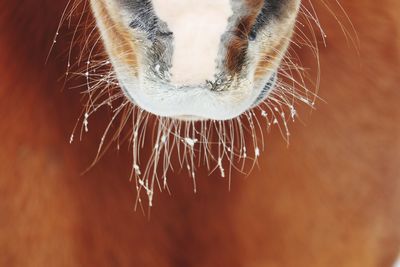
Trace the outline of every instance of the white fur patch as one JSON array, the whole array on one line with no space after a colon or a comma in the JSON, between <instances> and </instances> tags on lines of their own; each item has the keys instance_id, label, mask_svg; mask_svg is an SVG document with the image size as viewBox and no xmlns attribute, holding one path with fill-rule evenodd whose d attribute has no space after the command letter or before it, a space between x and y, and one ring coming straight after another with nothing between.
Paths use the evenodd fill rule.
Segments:
<instances>
[{"instance_id":1,"label":"white fur patch","mask_svg":"<svg viewBox=\"0 0 400 267\"><path fill-rule=\"evenodd\" d=\"M174 53L172 59L171 82L176 85L194 85L204 84L206 80L212 80L216 71L217 59L221 37L226 30L228 23L228 19L232 14L232 10L230 0L153 0L155 11L158 17L168 24L169 30L173 32L174 40Z\"/></svg>"}]
</instances>

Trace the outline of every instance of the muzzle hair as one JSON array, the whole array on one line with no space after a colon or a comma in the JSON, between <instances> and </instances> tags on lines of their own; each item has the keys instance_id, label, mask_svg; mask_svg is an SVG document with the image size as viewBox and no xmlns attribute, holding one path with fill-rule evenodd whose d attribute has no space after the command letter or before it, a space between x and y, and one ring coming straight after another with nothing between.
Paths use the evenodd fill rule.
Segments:
<instances>
[{"instance_id":1,"label":"muzzle hair","mask_svg":"<svg viewBox=\"0 0 400 267\"><path fill-rule=\"evenodd\" d=\"M228 32L222 37L222 45L218 49L220 55L225 54L226 58L217 63L215 68L230 75L218 73L212 80L205 82L203 90L208 90L209 98L202 96L202 101L208 101L216 95L230 95L230 100L234 101L241 98L239 89L235 92L234 85L241 82L243 87L263 83L262 89L244 88L251 96L246 108L234 116L225 119L216 115L210 119L204 116L199 120L198 114L184 113L172 116L174 106L170 107L163 116L145 109L137 101L136 95L141 95L131 91L151 90L139 87L144 85L159 86L170 81L168 66L174 62L170 56L163 56L161 52L170 53L167 46L156 38L171 38L171 32L163 22L154 22L154 17L149 17L153 24L145 21L140 12L132 17L127 26L138 36L136 41L127 44L119 43L111 49L118 51L118 58L130 59L136 67L128 71L146 82L135 82L138 87L128 88L129 84L118 72L118 59L112 58L113 53L104 40L108 38L104 32L119 32L116 28L120 26L111 23L105 28L105 24L99 27L89 10L91 6L87 0L68 2L54 41L55 45L61 31L70 31L70 27L76 23L68 56L66 76L84 81L86 102L82 116L77 122L70 139L71 143L91 129L90 119L99 110L109 110L112 116L102 136L92 167L113 143L119 151L122 143L129 143L132 155L132 168L131 179L134 183L138 192L136 205L143 208L143 197L147 198L149 206L153 206L153 198L156 190L169 191L168 177L172 175L171 169L186 169L193 182L194 193L196 189L196 169L205 166L210 173L215 172L231 181L232 172L248 173L255 167L261 152L264 148L264 133L276 125L285 140L289 142L289 122L299 117L295 107L300 102L314 107L317 96L307 88L307 77L294 50L283 45L279 45L267 38L279 34L267 29L262 25L269 25L269 29L283 29L280 23L288 22L284 19L292 15L283 6L273 5L274 1L251 2L261 10L256 14L252 14L251 9L243 9L243 5L250 1L231 0L233 14L228 19L228 27L239 27L241 34ZM308 27L309 33L299 23L295 28L302 27L294 33L274 40L284 40L293 45L308 47L315 53L318 67L317 35L313 29L320 29L318 20L313 11L300 6L299 14ZM177 100L175 94L185 94L177 91L189 91L187 96L196 97L190 90L200 90L189 86L171 90L153 89L152 96L157 99L157 94ZM228 64L230 60L242 61L242 67L237 70L230 70ZM194 106L195 99L181 97L187 107ZM100 16L100 11L105 12L102 16L109 16L105 4L96 16ZM145 45L133 54L131 47ZM244 55L239 48L246 44L246 51ZM138 1L114 0L128 4ZM274 15L268 16L264 13L273 9ZM223 110L224 104L221 97L219 107ZM213 105L213 102L204 102L202 106ZM290 7L291 0L285 0L286 5ZM234 53L244 58L237 60ZM156 23L161 23L161 28L155 27ZM242 82L251 79L248 85ZM218 112L218 104L213 111ZM76 50L77 43L82 45ZM321 31L322 39L326 35ZM149 5L150 1L143 1Z\"/></svg>"}]
</instances>

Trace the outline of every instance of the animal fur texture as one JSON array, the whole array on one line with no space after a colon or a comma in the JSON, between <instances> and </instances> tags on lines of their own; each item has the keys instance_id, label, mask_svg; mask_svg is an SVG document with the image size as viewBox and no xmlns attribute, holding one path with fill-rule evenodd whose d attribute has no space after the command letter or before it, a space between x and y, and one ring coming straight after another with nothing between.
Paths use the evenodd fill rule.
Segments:
<instances>
[{"instance_id":1,"label":"animal fur texture","mask_svg":"<svg viewBox=\"0 0 400 267\"><path fill-rule=\"evenodd\" d=\"M151 210L151 219L133 210L137 191L129 180L131 151L110 149L90 171L82 175L98 149L98 143L111 115L106 109L90 120L90 131L79 141L69 144L71 131L81 110L81 96L77 90L62 89L82 85L82 80L72 81L65 88L64 81L68 51L72 34L61 35L46 65L45 61L62 13L67 1L42 0L6 1L0 4L0 228L0 266L236 266L273 267L277 266L318 267L381 267L392 266L399 252L400 238L400 115L399 102L400 32L399 2L395 0L348 0L341 3L354 24L359 40L359 48L355 49L337 20L345 23L346 19L336 1L311 1L327 35L326 48L320 47L321 78L319 96L325 101L317 101L316 110L311 113L308 107L299 107L300 121L291 124L291 142L288 148L276 126L266 137L266 149L259 159L257 168L245 179L241 173L232 173L232 190L228 191L228 181L215 172L210 175L206 169L198 169L197 194L193 194L192 182L184 172L173 175L169 181L172 196L166 192L155 194L157 204ZM309 50L294 47L305 67L314 65L315 57ZM82 30L93 21L82 21ZM308 70L311 75L316 74L317 68ZM143 154L150 153L150 148L143 148Z\"/></svg>"}]
</instances>

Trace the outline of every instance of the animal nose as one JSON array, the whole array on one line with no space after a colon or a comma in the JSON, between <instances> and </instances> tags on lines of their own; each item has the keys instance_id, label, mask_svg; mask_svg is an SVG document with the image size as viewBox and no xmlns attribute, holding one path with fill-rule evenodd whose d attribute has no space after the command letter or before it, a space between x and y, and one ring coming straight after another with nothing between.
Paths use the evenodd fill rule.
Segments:
<instances>
[{"instance_id":1,"label":"animal nose","mask_svg":"<svg viewBox=\"0 0 400 267\"><path fill-rule=\"evenodd\" d=\"M217 1L213 0L187 0L183 1L179 0L153 0L155 12L159 19L167 24L170 31L174 33L172 42L173 48L173 52L170 72L171 74L171 83L180 86L193 86L206 84L206 80L212 80L217 70L217 63L221 38L228 26L228 19L232 12L229 0L221 0Z\"/></svg>"}]
</instances>

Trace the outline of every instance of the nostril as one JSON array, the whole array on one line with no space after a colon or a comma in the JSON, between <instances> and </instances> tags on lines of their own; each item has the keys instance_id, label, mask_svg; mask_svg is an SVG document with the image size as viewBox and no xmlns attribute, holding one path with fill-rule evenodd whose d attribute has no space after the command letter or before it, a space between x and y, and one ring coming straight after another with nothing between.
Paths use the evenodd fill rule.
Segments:
<instances>
[{"instance_id":1,"label":"nostril","mask_svg":"<svg viewBox=\"0 0 400 267\"><path fill-rule=\"evenodd\" d=\"M256 31L254 30L253 30L249 33L248 38L250 41L254 41L256 39L257 35Z\"/></svg>"}]
</instances>

